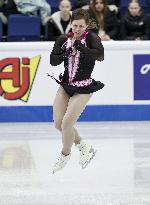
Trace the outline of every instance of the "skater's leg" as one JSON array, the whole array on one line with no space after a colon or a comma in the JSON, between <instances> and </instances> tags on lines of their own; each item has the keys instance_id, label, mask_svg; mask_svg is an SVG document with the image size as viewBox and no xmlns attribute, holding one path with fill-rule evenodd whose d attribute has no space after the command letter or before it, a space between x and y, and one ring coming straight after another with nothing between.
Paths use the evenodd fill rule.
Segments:
<instances>
[{"instance_id":1,"label":"skater's leg","mask_svg":"<svg viewBox=\"0 0 150 205\"><path fill-rule=\"evenodd\" d=\"M61 127L62 131L62 135L63 145L62 153L65 155L67 155L71 152L71 148L73 143L75 140L75 131L73 127L75 124L80 115L83 111L86 105L90 98L91 98L92 94L75 94L74 96L69 99L68 106L65 114L63 118Z\"/></svg>"},{"instance_id":2,"label":"skater's leg","mask_svg":"<svg viewBox=\"0 0 150 205\"><path fill-rule=\"evenodd\" d=\"M69 97L61 86L60 86L58 90L54 101L53 108L53 117L55 128L58 129L61 133L61 126L62 120L64 116L67 109L68 104L69 100L70 97Z\"/></svg>"},{"instance_id":3,"label":"skater's leg","mask_svg":"<svg viewBox=\"0 0 150 205\"><path fill-rule=\"evenodd\" d=\"M55 128L59 130L61 133L62 131L61 127L63 116L64 118L65 113L67 109L68 103L70 98L66 93L62 87L60 86L58 90L54 101L53 110L53 118L55 126ZM78 133L76 129L77 128L73 128L73 129L75 136L75 141L74 139L75 144L76 144L80 143L81 139L81 138Z\"/></svg>"},{"instance_id":4,"label":"skater's leg","mask_svg":"<svg viewBox=\"0 0 150 205\"><path fill-rule=\"evenodd\" d=\"M74 141L75 145L79 144L82 139L79 135L76 129L77 128L73 128L75 133L75 140Z\"/></svg>"}]
</instances>

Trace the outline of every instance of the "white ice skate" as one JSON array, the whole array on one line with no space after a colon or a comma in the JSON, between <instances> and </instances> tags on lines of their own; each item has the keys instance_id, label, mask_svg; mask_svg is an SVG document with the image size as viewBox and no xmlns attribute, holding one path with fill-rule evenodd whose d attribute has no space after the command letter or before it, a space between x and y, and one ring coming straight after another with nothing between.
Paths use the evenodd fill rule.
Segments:
<instances>
[{"instance_id":1,"label":"white ice skate","mask_svg":"<svg viewBox=\"0 0 150 205\"><path fill-rule=\"evenodd\" d=\"M97 151L98 150L94 150L94 148L86 142L83 140L81 140L81 142L75 146L79 149L80 153L80 155L79 164L81 165L82 169L86 168L86 167L94 157Z\"/></svg>"},{"instance_id":2,"label":"white ice skate","mask_svg":"<svg viewBox=\"0 0 150 205\"><path fill-rule=\"evenodd\" d=\"M57 161L54 165L52 172L53 174L58 171L64 168L69 160L71 155L72 154L70 154L66 156L61 153L61 154L57 160Z\"/></svg>"}]
</instances>

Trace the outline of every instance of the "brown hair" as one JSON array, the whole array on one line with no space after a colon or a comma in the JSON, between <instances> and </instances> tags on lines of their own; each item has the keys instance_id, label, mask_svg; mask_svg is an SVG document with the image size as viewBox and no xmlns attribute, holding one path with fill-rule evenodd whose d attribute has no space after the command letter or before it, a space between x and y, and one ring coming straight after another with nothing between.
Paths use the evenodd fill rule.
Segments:
<instances>
[{"instance_id":1,"label":"brown hair","mask_svg":"<svg viewBox=\"0 0 150 205\"><path fill-rule=\"evenodd\" d=\"M102 29L104 28L104 17L108 9L107 5L107 1L106 0L102 0L103 5L104 3L104 8L102 12L98 12L95 7L96 1L98 0L92 0L90 6L91 10L93 11L96 16L97 20L99 24Z\"/></svg>"},{"instance_id":2,"label":"brown hair","mask_svg":"<svg viewBox=\"0 0 150 205\"><path fill-rule=\"evenodd\" d=\"M80 9L77 9L72 12L71 21L72 23L75 19L76 20L84 19L87 25L89 24L89 15L87 11L83 9L79 8Z\"/></svg>"}]
</instances>

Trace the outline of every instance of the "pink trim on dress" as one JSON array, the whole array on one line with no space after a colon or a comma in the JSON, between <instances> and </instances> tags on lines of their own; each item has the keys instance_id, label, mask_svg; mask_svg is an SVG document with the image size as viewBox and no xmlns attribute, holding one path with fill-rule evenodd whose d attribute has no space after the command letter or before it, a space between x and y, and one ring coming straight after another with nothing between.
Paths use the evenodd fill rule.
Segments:
<instances>
[{"instance_id":1,"label":"pink trim on dress","mask_svg":"<svg viewBox=\"0 0 150 205\"><path fill-rule=\"evenodd\" d=\"M92 78L81 81L75 81L70 83L70 85L78 87L84 87L88 86L92 83L92 79L90 79Z\"/></svg>"},{"instance_id":2,"label":"pink trim on dress","mask_svg":"<svg viewBox=\"0 0 150 205\"><path fill-rule=\"evenodd\" d=\"M80 51L77 50L76 55L74 56L70 56L68 59L68 67L69 81L70 86L72 82L73 84L73 79L74 79L76 74L79 67L80 57ZM73 37L73 33L70 33L68 36L68 38L66 42L66 49L70 49L68 48L73 47L74 41ZM86 46L86 39L88 32L84 32L81 37L82 37L81 42L83 44Z\"/></svg>"},{"instance_id":3,"label":"pink trim on dress","mask_svg":"<svg viewBox=\"0 0 150 205\"><path fill-rule=\"evenodd\" d=\"M68 55L68 67L69 81L69 85L77 87L84 87L88 86L92 83L92 79L90 78L85 80L79 81L73 81L74 78L77 72L79 66L80 58L80 51L77 50L77 51L75 56L71 56L69 57ZM67 39L63 45L64 46L66 46L66 49L70 49L68 48L73 47L74 42L73 37L73 33L71 32L67 34ZM81 43L85 45L85 47L87 47L86 43L86 39L88 32L84 32L81 37L82 37L81 42ZM61 83L61 81L60 81L55 78L53 73L47 75L51 77L51 78L56 80L56 82Z\"/></svg>"}]
</instances>

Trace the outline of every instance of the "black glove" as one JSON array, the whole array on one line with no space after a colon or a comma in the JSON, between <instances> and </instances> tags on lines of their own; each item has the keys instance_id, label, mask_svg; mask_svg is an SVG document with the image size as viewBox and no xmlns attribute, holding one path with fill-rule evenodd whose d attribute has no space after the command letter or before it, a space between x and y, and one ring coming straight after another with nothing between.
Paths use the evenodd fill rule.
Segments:
<instances>
[{"instance_id":1,"label":"black glove","mask_svg":"<svg viewBox=\"0 0 150 205\"><path fill-rule=\"evenodd\" d=\"M66 46L65 45L61 47L61 49L62 55L64 59L70 57L72 53L72 48L71 47L67 49L66 50Z\"/></svg>"},{"instance_id":2,"label":"black glove","mask_svg":"<svg viewBox=\"0 0 150 205\"><path fill-rule=\"evenodd\" d=\"M88 51L87 47L86 47L82 44L80 40L75 40L74 45L75 48L79 51L84 53L88 53Z\"/></svg>"}]
</instances>

